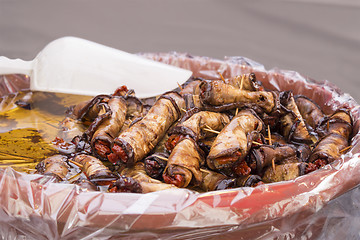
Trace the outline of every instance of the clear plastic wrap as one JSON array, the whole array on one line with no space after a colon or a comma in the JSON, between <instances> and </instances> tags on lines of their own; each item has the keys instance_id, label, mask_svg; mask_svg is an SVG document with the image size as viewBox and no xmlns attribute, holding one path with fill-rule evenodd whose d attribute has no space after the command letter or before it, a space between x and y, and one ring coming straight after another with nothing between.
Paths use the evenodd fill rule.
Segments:
<instances>
[{"instance_id":1,"label":"clear plastic wrap","mask_svg":"<svg viewBox=\"0 0 360 240\"><path fill-rule=\"evenodd\" d=\"M52 178L35 174L20 173L8 168L0 172L0 224L0 231L4 239L58 239L118 239L270 239L274 238L289 239L328 239L343 236L359 238L358 226L356 220L360 214L351 210L360 208L359 189L355 188L360 182L359 106L349 94L344 94L335 86L328 82L318 83L305 78L296 72L276 69L266 70L262 65L243 57L231 57L224 60L190 56L185 54L169 53L159 54L145 53L140 55L173 65L192 70L195 76L211 79L217 78L220 71L225 78L254 71L258 80L262 81L265 88L276 90L291 90L296 94L301 94L313 99L327 114L342 106L350 108L354 123L354 133L351 141L352 149L339 159L323 168L294 180L263 185L253 188L242 188L203 193L197 193L186 189L168 190L144 194L92 192L82 191L77 185L58 183L54 183ZM0 81L1 94L17 91L25 87L29 79L19 76L1 76ZM13 79L20 79L13 84Z\"/></svg>"}]
</instances>

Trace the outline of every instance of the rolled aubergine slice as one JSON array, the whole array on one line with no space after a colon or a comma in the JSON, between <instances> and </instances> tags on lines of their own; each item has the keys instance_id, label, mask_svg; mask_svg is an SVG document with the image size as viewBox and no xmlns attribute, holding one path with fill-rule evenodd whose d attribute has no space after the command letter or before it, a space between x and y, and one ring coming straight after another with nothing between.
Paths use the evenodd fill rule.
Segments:
<instances>
[{"instance_id":1,"label":"rolled aubergine slice","mask_svg":"<svg viewBox=\"0 0 360 240\"><path fill-rule=\"evenodd\" d=\"M146 115L139 121L126 130L121 132L119 136L115 138L112 150L113 153L108 155L108 160L115 164L120 161L124 163L129 167L134 166L135 163L143 159L157 144L163 137L172 124L180 118L181 114L181 110L185 105L184 99L176 92L168 92L159 97L159 98Z\"/></svg>"},{"instance_id":2,"label":"rolled aubergine slice","mask_svg":"<svg viewBox=\"0 0 360 240\"><path fill-rule=\"evenodd\" d=\"M145 166L145 170L147 174L151 177L155 179L162 180L162 175L167 164L168 159L169 155L165 153L155 153L145 158L144 162Z\"/></svg>"},{"instance_id":3,"label":"rolled aubergine slice","mask_svg":"<svg viewBox=\"0 0 360 240\"><path fill-rule=\"evenodd\" d=\"M305 96L302 95L298 95L294 97L294 99L299 111L309 129L313 131L317 130L316 129L323 120L325 117L325 115L317 104L310 99Z\"/></svg>"},{"instance_id":4,"label":"rolled aubergine slice","mask_svg":"<svg viewBox=\"0 0 360 240\"><path fill-rule=\"evenodd\" d=\"M262 130L263 132L263 124L254 111L248 109L240 111L222 131L217 136L213 143L207 158L207 164L210 169L219 170L227 175L231 172L233 167L238 167L245 163L244 160L250 149L254 140L258 138ZM248 171L239 173L235 172L235 174L243 175L247 175Z\"/></svg>"},{"instance_id":5,"label":"rolled aubergine slice","mask_svg":"<svg viewBox=\"0 0 360 240\"><path fill-rule=\"evenodd\" d=\"M191 184L191 186L198 186L202 181L202 175L200 170L200 166L204 165L204 158L200 152L201 151L198 147L193 139L189 138L184 138L175 146L168 159L166 168L163 173L163 178L166 183L173 184L178 187L186 187Z\"/></svg>"},{"instance_id":6,"label":"rolled aubergine slice","mask_svg":"<svg viewBox=\"0 0 360 240\"><path fill-rule=\"evenodd\" d=\"M304 143L309 144L313 143L312 137L311 137L303 119L295 102L295 100L291 91L280 92L280 103L284 112L283 116L280 119L280 131L283 136L287 139L287 142Z\"/></svg>"},{"instance_id":7,"label":"rolled aubergine slice","mask_svg":"<svg viewBox=\"0 0 360 240\"><path fill-rule=\"evenodd\" d=\"M101 160L92 156L83 154L82 154L75 156L73 161L74 161L81 165L83 173L87 176L89 180L97 185L107 185L116 180L117 178L102 162Z\"/></svg>"},{"instance_id":8,"label":"rolled aubergine slice","mask_svg":"<svg viewBox=\"0 0 360 240\"><path fill-rule=\"evenodd\" d=\"M201 169L202 174L202 178L203 180L200 185L200 189L204 191L209 191L222 190L234 188L239 187L254 187L261 183L261 179L259 176L255 175L251 175L243 176L236 178L231 178L227 176L217 172L206 169Z\"/></svg>"},{"instance_id":9,"label":"rolled aubergine slice","mask_svg":"<svg viewBox=\"0 0 360 240\"><path fill-rule=\"evenodd\" d=\"M186 110L189 110L194 108L201 109L201 103L199 97L199 87L200 83L204 80L201 78L194 78L193 80L184 84L180 92L181 96L184 98L185 102L185 106Z\"/></svg>"},{"instance_id":10,"label":"rolled aubergine slice","mask_svg":"<svg viewBox=\"0 0 360 240\"><path fill-rule=\"evenodd\" d=\"M330 163L339 158L341 154L345 153L345 150L349 148L349 141L352 131L352 118L348 110L344 109L339 109L326 119L317 129L321 136L324 135L317 143L309 159L309 168L308 172L318 169L329 163Z\"/></svg>"},{"instance_id":11,"label":"rolled aubergine slice","mask_svg":"<svg viewBox=\"0 0 360 240\"><path fill-rule=\"evenodd\" d=\"M277 110L277 96L275 92L265 91L254 91L242 90L234 87L221 81L204 81L199 85L200 91L200 100L203 106L206 110L217 111L223 111L238 108L248 107L254 109L258 112L262 112L271 113Z\"/></svg>"},{"instance_id":12,"label":"rolled aubergine slice","mask_svg":"<svg viewBox=\"0 0 360 240\"><path fill-rule=\"evenodd\" d=\"M348 147L349 146L348 141L349 140L343 137L343 136L336 133L333 133L326 136L319 141L313 150L313 151L309 158L309 162L314 164L319 168L329 163L330 163L339 158L342 153L342 150Z\"/></svg>"},{"instance_id":13,"label":"rolled aubergine slice","mask_svg":"<svg viewBox=\"0 0 360 240\"><path fill-rule=\"evenodd\" d=\"M240 75L230 78L226 78L224 82L232 86L242 90L255 91L262 91L265 89L262 87L262 83L259 81L257 81L255 73L251 73L249 74Z\"/></svg>"},{"instance_id":14,"label":"rolled aubergine slice","mask_svg":"<svg viewBox=\"0 0 360 240\"><path fill-rule=\"evenodd\" d=\"M274 168L270 166L266 169L262 178L263 183L268 183L284 181L292 180L296 178L305 174L306 166L307 168L307 163L302 162L300 163L288 163L279 165L275 165L275 170Z\"/></svg>"},{"instance_id":15,"label":"rolled aubergine slice","mask_svg":"<svg viewBox=\"0 0 360 240\"><path fill-rule=\"evenodd\" d=\"M98 105L103 102L107 102L111 97L111 95L98 95L88 101L82 102L78 104L71 109L72 117L83 122L88 125L98 116L99 112L101 109Z\"/></svg>"},{"instance_id":16,"label":"rolled aubergine slice","mask_svg":"<svg viewBox=\"0 0 360 240\"><path fill-rule=\"evenodd\" d=\"M317 131L321 137L325 136L329 134L335 133L340 135L347 139L349 139L350 136L352 132L353 124L352 118L348 109L338 109L332 114L324 119L319 126L318 125Z\"/></svg>"},{"instance_id":17,"label":"rolled aubergine slice","mask_svg":"<svg viewBox=\"0 0 360 240\"><path fill-rule=\"evenodd\" d=\"M69 171L69 167L66 161L67 161L67 157L63 155L54 155L43 160L37 164L35 168L39 174L54 176L56 178L56 182L60 182L66 180L66 175L67 175Z\"/></svg>"},{"instance_id":18,"label":"rolled aubergine slice","mask_svg":"<svg viewBox=\"0 0 360 240\"><path fill-rule=\"evenodd\" d=\"M222 190L226 189L235 188L236 186L236 182L235 178L230 178L227 176L223 174L213 171L206 169L200 169L200 170L202 174L202 181L200 185L199 186L201 190L207 192L207 191Z\"/></svg>"},{"instance_id":19,"label":"rolled aubergine slice","mask_svg":"<svg viewBox=\"0 0 360 240\"><path fill-rule=\"evenodd\" d=\"M176 189L177 187L171 184L167 184L160 181L152 178L145 173L145 167L143 162L137 162L134 167L130 168L126 168L121 172L122 176L116 182L112 183L109 187L109 192L131 192L146 193L163 190L170 189Z\"/></svg>"},{"instance_id":20,"label":"rolled aubergine slice","mask_svg":"<svg viewBox=\"0 0 360 240\"><path fill-rule=\"evenodd\" d=\"M183 122L179 123L173 128L169 134L170 136L167 145L169 150L173 149L177 142L176 140L180 140L182 138L177 135L189 136L196 141L198 141L202 139L211 137L216 135L215 131L221 131L230 121L229 117L225 113L221 113L206 111L202 111L192 115L192 116Z\"/></svg>"},{"instance_id":21,"label":"rolled aubergine slice","mask_svg":"<svg viewBox=\"0 0 360 240\"><path fill-rule=\"evenodd\" d=\"M126 102L122 98L118 97L112 97L108 102L108 111L103 114L109 113L109 117L103 121L97 126L95 131L92 136L91 141L91 145L96 155L103 159L107 159L107 155L111 153L111 147L113 143L114 138L118 136L123 125L125 121L127 109Z\"/></svg>"},{"instance_id":22,"label":"rolled aubergine slice","mask_svg":"<svg viewBox=\"0 0 360 240\"><path fill-rule=\"evenodd\" d=\"M281 163L284 159L291 158L297 158L297 151L294 145L262 145L260 146L252 149L249 154L248 157L248 165L252 168L253 172L257 173L258 174L262 173L263 169L267 167L268 166L272 165L273 162L277 164Z\"/></svg>"}]
</instances>

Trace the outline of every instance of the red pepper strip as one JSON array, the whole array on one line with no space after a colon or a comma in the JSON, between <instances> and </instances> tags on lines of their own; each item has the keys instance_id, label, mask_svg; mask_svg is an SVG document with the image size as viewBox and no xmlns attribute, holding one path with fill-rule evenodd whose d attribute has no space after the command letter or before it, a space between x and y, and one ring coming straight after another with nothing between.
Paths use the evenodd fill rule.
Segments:
<instances>
[{"instance_id":1,"label":"red pepper strip","mask_svg":"<svg viewBox=\"0 0 360 240\"><path fill-rule=\"evenodd\" d=\"M111 152L108 156L107 154L107 158L111 163L115 164L120 160L118 156L116 154L112 153Z\"/></svg>"},{"instance_id":2,"label":"red pepper strip","mask_svg":"<svg viewBox=\"0 0 360 240\"><path fill-rule=\"evenodd\" d=\"M245 176L250 174L251 170L251 169L247 164L245 161L241 161L240 163L236 163L236 164L233 168L234 173L237 175Z\"/></svg>"},{"instance_id":3,"label":"red pepper strip","mask_svg":"<svg viewBox=\"0 0 360 240\"><path fill-rule=\"evenodd\" d=\"M306 168L305 170L305 174L307 174L316 170L326 165L327 163L327 161L323 159L318 159L312 163L308 163Z\"/></svg>"},{"instance_id":4,"label":"red pepper strip","mask_svg":"<svg viewBox=\"0 0 360 240\"><path fill-rule=\"evenodd\" d=\"M186 136L174 134L170 136L165 144L165 146L168 151L172 151L172 150L180 140L184 138Z\"/></svg>"},{"instance_id":5,"label":"red pepper strip","mask_svg":"<svg viewBox=\"0 0 360 240\"><path fill-rule=\"evenodd\" d=\"M120 146L116 144L114 144L113 148L112 146L113 154L114 152L123 163L127 163L128 159L128 157L126 153L121 146Z\"/></svg>"},{"instance_id":6,"label":"red pepper strip","mask_svg":"<svg viewBox=\"0 0 360 240\"><path fill-rule=\"evenodd\" d=\"M182 187L184 186L185 181L183 176L179 174L177 174L173 176L169 176L165 173L164 172L163 177L164 181L169 184L173 184L174 185L181 188Z\"/></svg>"},{"instance_id":7,"label":"red pepper strip","mask_svg":"<svg viewBox=\"0 0 360 240\"><path fill-rule=\"evenodd\" d=\"M238 151L236 152L231 156L226 156L218 158L216 158L216 161L221 165L226 164L230 162L236 162L239 158L241 155L241 153L242 152Z\"/></svg>"},{"instance_id":8,"label":"red pepper strip","mask_svg":"<svg viewBox=\"0 0 360 240\"><path fill-rule=\"evenodd\" d=\"M108 147L108 143L102 140L97 140L94 145L94 147L98 155L104 158L110 153L111 153L111 150L109 146Z\"/></svg>"}]
</instances>

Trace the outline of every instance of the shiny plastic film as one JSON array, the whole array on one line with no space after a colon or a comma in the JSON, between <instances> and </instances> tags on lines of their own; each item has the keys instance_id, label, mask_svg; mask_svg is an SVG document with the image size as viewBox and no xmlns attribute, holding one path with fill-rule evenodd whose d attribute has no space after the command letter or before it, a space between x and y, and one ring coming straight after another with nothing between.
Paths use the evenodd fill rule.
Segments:
<instances>
[{"instance_id":1,"label":"shiny plastic film","mask_svg":"<svg viewBox=\"0 0 360 240\"><path fill-rule=\"evenodd\" d=\"M260 185L252 188L248 187L200 193L185 189L171 189L143 194L129 193L111 193L95 191L87 191L76 185L63 183L55 183L52 177L19 172L9 167L0 171L0 233L4 239L337 239L341 238L352 239L359 239L360 224L358 220L360 216L360 190L356 187L360 182L359 106L352 97L344 93L327 81L319 83L304 77L297 72L275 69L267 70L260 64L244 57L229 57L222 60L176 53L140 53L145 57L193 71L194 76L209 79L219 79L219 71L225 78L253 72L267 90L292 90L294 95L301 94L313 99L327 115L342 107L350 108L354 126L351 141L352 148L340 158L320 169L292 180ZM0 76L1 95L6 95L28 87L28 77L19 75Z\"/></svg>"}]
</instances>

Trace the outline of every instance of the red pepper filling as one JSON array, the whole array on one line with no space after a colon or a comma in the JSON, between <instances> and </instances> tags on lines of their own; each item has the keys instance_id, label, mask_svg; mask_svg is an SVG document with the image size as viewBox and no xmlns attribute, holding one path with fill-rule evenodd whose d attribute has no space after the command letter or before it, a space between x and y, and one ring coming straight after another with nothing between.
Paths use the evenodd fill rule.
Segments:
<instances>
[{"instance_id":1,"label":"red pepper filling","mask_svg":"<svg viewBox=\"0 0 360 240\"><path fill-rule=\"evenodd\" d=\"M247 164L245 161L241 161L241 162L235 164L233 168L234 173L238 175L245 176L250 174L251 170L251 169Z\"/></svg>"},{"instance_id":2,"label":"red pepper filling","mask_svg":"<svg viewBox=\"0 0 360 240\"><path fill-rule=\"evenodd\" d=\"M308 163L306 168L305 170L305 174L306 174L321 168L322 167L324 167L327 163L327 161L323 159L318 159L312 163Z\"/></svg>"},{"instance_id":3,"label":"red pepper filling","mask_svg":"<svg viewBox=\"0 0 360 240\"><path fill-rule=\"evenodd\" d=\"M185 183L185 180L183 176L179 174L177 174L173 176L169 176L165 173L164 172L163 177L164 181L169 184L172 184L178 187L183 187Z\"/></svg>"},{"instance_id":4,"label":"red pepper filling","mask_svg":"<svg viewBox=\"0 0 360 240\"><path fill-rule=\"evenodd\" d=\"M216 159L217 163L220 165L222 165L237 161L240 157L241 156L241 152L240 151L236 151L233 155L229 156L220 157Z\"/></svg>"},{"instance_id":5,"label":"red pepper filling","mask_svg":"<svg viewBox=\"0 0 360 240\"><path fill-rule=\"evenodd\" d=\"M128 159L128 157L126 153L123 149L123 148L116 144L114 144L113 148L112 146L113 153L117 155L118 157L122 162L127 163Z\"/></svg>"},{"instance_id":6,"label":"red pepper filling","mask_svg":"<svg viewBox=\"0 0 360 240\"><path fill-rule=\"evenodd\" d=\"M106 158L106 157L110 152L111 154L111 150L109 146L108 147L108 143L102 140L99 140L95 142L94 147L98 155L104 158Z\"/></svg>"},{"instance_id":7,"label":"red pepper filling","mask_svg":"<svg viewBox=\"0 0 360 240\"><path fill-rule=\"evenodd\" d=\"M57 137L52 141L52 145L53 144L62 149L66 150L70 149L69 148L72 144L66 142L61 138Z\"/></svg>"},{"instance_id":8,"label":"red pepper filling","mask_svg":"<svg viewBox=\"0 0 360 240\"><path fill-rule=\"evenodd\" d=\"M113 96L123 96L129 91L127 87L127 86L124 85L116 89L114 93L113 92Z\"/></svg>"},{"instance_id":9,"label":"red pepper filling","mask_svg":"<svg viewBox=\"0 0 360 240\"><path fill-rule=\"evenodd\" d=\"M318 168L324 167L327 163L327 161L323 159L319 159L315 161L314 164L318 166Z\"/></svg>"},{"instance_id":10,"label":"red pepper filling","mask_svg":"<svg viewBox=\"0 0 360 240\"><path fill-rule=\"evenodd\" d=\"M108 156L107 154L107 158L111 163L115 164L120 160L118 156L116 154L112 153L111 152Z\"/></svg>"},{"instance_id":11,"label":"red pepper filling","mask_svg":"<svg viewBox=\"0 0 360 240\"><path fill-rule=\"evenodd\" d=\"M145 166L146 171L148 174L150 176L154 178L155 178L160 175L160 173L163 169L163 167L156 161L147 160Z\"/></svg>"},{"instance_id":12,"label":"red pepper filling","mask_svg":"<svg viewBox=\"0 0 360 240\"><path fill-rule=\"evenodd\" d=\"M172 150L180 140L184 138L184 137L185 136L181 135L174 134L170 136L165 144L165 146L168 151L172 151Z\"/></svg>"}]
</instances>

